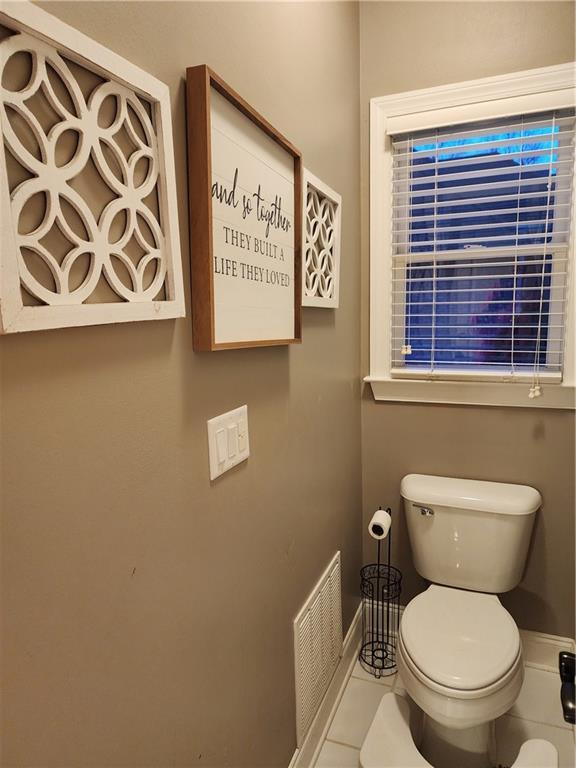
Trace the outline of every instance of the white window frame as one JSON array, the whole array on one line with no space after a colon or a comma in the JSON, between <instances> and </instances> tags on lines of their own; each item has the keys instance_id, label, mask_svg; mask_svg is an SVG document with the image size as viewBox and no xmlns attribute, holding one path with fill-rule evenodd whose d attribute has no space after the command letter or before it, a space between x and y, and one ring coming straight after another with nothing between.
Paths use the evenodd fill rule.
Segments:
<instances>
[{"instance_id":1,"label":"white window frame","mask_svg":"<svg viewBox=\"0 0 576 768\"><path fill-rule=\"evenodd\" d=\"M546 375L542 376L542 396L532 399L528 397L530 383L511 380L509 376L496 374L492 377L468 375L457 380L437 379L422 373L393 378L391 374L392 276L392 136L396 134L470 122L575 106L575 63L560 65L375 98L370 102L370 374L363 380L370 383L375 400L571 409L576 408L574 308L574 223L576 211L576 193L572 203L572 235L570 239L566 313L564 370L561 382L546 384Z\"/></svg>"}]
</instances>

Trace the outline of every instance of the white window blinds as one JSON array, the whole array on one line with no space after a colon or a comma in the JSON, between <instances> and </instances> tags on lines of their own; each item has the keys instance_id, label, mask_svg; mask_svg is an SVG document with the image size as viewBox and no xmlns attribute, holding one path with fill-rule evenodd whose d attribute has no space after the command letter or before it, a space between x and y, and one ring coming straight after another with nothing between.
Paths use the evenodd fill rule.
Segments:
<instances>
[{"instance_id":1,"label":"white window blinds","mask_svg":"<svg viewBox=\"0 0 576 768\"><path fill-rule=\"evenodd\" d=\"M562 375L572 187L574 172L574 110L562 110L393 136L393 169L392 376L451 378L465 376L534 377L531 396L539 394L539 376L559 381Z\"/></svg>"}]
</instances>

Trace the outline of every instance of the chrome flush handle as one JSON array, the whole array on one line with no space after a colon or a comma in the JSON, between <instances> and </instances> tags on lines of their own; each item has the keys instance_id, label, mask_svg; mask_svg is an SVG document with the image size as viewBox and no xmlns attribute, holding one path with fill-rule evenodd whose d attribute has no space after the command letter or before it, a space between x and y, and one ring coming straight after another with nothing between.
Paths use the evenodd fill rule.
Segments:
<instances>
[{"instance_id":1,"label":"chrome flush handle","mask_svg":"<svg viewBox=\"0 0 576 768\"><path fill-rule=\"evenodd\" d=\"M424 516L429 517L434 515L434 511L430 508L426 507L420 507L420 512L422 516Z\"/></svg>"}]
</instances>

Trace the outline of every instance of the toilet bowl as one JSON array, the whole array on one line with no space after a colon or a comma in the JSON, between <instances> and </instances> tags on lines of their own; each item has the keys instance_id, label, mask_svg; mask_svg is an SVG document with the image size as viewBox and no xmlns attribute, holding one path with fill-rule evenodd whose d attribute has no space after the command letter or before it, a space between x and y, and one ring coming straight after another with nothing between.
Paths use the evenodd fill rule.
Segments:
<instances>
[{"instance_id":1,"label":"toilet bowl","mask_svg":"<svg viewBox=\"0 0 576 768\"><path fill-rule=\"evenodd\" d=\"M487 768L494 763L494 721L510 709L518 697L523 681L523 665L519 632L511 616L502 606L497 596L436 585L432 585L408 604L402 617L397 645L398 669L407 693L423 712L423 737L421 741L421 752L428 761L439 766L457 764L464 755L467 768Z\"/></svg>"},{"instance_id":2,"label":"toilet bowl","mask_svg":"<svg viewBox=\"0 0 576 768\"><path fill-rule=\"evenodd\" d=\"M445 727L458 730L469 729L489 723L510 709L518 697L523 680L523 666L519 631L513 619L501 604L497 596L432 584L427 590L413 599L406 608L401 621L397 652L398 665L406 690L426 715Z\"/></svg>"},{"instance_id":3,"label":"toilet bowl","mask_svg":"<svg viewBox=\"0 0 576 768\"><path fill-rule=\"evenodd\" d=\"M426 760L418 750L418 746L422 738L423 724L422 711L404 694L386 693L383 697L360 750L360 768L432 768L432 764ZM530 739L523 744L511 768L558 768L558 752L551 743L540 739Z\"/></svg>"}]
</instances>

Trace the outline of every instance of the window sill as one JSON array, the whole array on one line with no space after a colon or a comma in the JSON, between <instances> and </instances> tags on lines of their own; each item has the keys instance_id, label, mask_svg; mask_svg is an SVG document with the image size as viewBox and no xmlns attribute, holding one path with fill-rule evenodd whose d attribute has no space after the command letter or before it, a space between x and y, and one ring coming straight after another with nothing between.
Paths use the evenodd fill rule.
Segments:
<instances>
[{"instance_id":1,"label":"window sill","mask_svg":"<svg viewBox=\"0 0 576 768\"><path fill-rule=\"evenodd\" d=\"M530 383L500 382L459 381L404 379L395 379L373 376L365 376L364 381L370 383L375 401L416 402L486 406L497 406L575 410L576 406L576 387L564 384L547 384L542 381L542 396L532 399L528 397Z\"/></svg>"}]
</instances>

